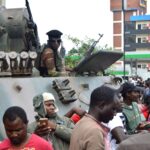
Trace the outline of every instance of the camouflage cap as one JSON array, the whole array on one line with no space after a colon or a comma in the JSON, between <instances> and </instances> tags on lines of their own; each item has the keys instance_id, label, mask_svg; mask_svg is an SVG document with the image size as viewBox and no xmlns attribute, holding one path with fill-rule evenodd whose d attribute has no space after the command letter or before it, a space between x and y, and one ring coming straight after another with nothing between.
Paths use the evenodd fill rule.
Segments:
<instances>
[{"instance_id":1,"label":"camouflage cap","mask_svg":"<svg viewBox=\"0 0 150 150\"><path fill-rule=\"evenodd\" d=\"M61 38L61 34L62 36L63 34L61 31L57 30L50 30L50 31L45 34L47 34L49 38Z\"/></svg>"}]
</instances>

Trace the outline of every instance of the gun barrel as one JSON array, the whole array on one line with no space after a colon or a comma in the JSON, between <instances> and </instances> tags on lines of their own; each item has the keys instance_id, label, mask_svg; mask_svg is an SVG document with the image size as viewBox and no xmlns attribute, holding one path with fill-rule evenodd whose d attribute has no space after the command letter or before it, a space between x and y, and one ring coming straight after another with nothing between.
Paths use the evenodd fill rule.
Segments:
<instances>
[{"instance_id":1,"label":"gun barrel","mask_svg":"<svg viewBox=\"0 0 150 150\"><path fill-rule=\"evenodd\" d=\"M26 5L28 12L29 15L29 19L32 23L33 21L34 23L31 11L28 0L26 0Z\"/></svg>"},{"instance_id":2,"label":"gun barrel","mask_svg":"<svg viewBox=\"0 0 150 150\"><path fill-rule=\"evenodd\" d=\"M99 33L99 35L98 33L99 37L98 40L95 40L88 50L85 55L85 57L87 57L91 55L96 45L100 40L103 36L104 35Z\"/></svg>"},{"instance_id":3,"label":"gun barrel","mask_svg":"<svg viewBox=\"0 0 150 150\"><path fill-rule=\"evenodd\" d=\"M104 35L99 33L99 39L96 41L100 42L99 41L103 36Z\"/></svg>"}]
</instances>

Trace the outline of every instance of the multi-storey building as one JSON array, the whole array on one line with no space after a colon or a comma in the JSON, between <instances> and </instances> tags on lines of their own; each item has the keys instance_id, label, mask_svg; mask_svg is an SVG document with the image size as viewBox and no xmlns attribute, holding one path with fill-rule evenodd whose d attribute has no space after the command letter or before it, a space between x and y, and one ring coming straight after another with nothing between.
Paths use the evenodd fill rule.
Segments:
<instances>
[{"instance_id":1,"label":"multi-storey building","mask_svg":"<svg viewBox=\"0 0 150 150\"><path fill-rule=\"evenodd\" d=\"M125 51L150 51L150 15L139 15L137 16L132 16L131 15L130 20L129 22L125 22Z\"/></svg>"},{"instance_id":2,"label":"multi-storey building","mask_svg":"<svg viewBox=\"0 0 150 150\"><path fill-rule=\"evenodd\" d=\"M131 56L127 55L126 63L130 61L131 64L131 60L132 58L132 63L134 67L135 65L140 68L144 68L148 67L148 71L150 68L150 15L139 15L137 16L131 16L129 22L125 22L125 35L124 46L125 50L127 53L128 54L128 52L135 52L129 55Z\"/></svg>"},{"instance_id":3,"label":"multi-storey building","mask_svg":"<svg viewBox=\"0 0 150 150\"><path fill-rule=\"evenodd\" d=\"M147 0L110 0L110 8L113 13L113 46L115 50L124 50L124 22L126 22L130 21L130 16L137 15L142 15L146 13L147 11Z\"/></svg>"},{"instance_id":4,"label":"multi-storey building","mask_svg":"<svg viewBox=\"0 0 150 150\"><path fill-rule=\"evenodd\" d=\"M147 9L147 0L110 0L110 8L113 13L113 48L116 50L125 52L125 58L124 62L127 64L130 64L131 69L135 68L136 72L135 74L138 74L138 68L144 68L148 67L150 70L150 15L146 15Z\"/></svg>"}]
</instances>

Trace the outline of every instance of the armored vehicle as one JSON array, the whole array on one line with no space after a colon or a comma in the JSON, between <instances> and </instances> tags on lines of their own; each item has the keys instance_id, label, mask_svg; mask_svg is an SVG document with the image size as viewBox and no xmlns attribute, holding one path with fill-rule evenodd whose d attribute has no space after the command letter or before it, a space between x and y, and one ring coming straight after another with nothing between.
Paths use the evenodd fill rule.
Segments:
<instances>
[{"instance_id":1,"label":"armored vehicle","mask_svg":"<svg viewBox=\"0 0 150 150\"><path fill-rule=\"evenodd\" d=\"M112 83L112 77L108 76L99 76L96 74L100 71L103 72L116 61L122 57L122 53L114 52L99 51L93 54L89 55L84 59L74 68L75 76L53 77L43 77L38 74L37 66L37 59L40 52L40 46L38 38L37 29L36 25L33 20L31 12L29 6L28 1L26 1L26 8L22 8L8 9L1 5L0 8L0 119L1 121L4 112L8 107L16 105L23 107L27 113L29 121L33 121L35 114L32 100L35 95L44 92L49 92L53 93L56 99L56 103L59 108L59 112L61 115L65 114L68 110L74 106L78 106L88 110L88 108L91 91L95 88L103 84ZM0 129L1 138L5 137L5 133L3 129L3 124L0 120Z\"/></svg>"}]
</instances>

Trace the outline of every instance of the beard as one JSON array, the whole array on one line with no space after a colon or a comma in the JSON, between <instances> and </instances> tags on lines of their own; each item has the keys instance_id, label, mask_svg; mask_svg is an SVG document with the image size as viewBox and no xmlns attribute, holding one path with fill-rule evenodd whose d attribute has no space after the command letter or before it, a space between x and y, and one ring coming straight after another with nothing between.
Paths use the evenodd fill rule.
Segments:
<instances>
[{"instance_id":1,"label":"beard","mask_svg":"<svg viewBox=\"0 0 150 150\"><path fill-rule=\"evenodd\" d=\"M11 143L14 145L20 145L22 141L23 140L16 138L12 138L14 139L10 139Z\"/></svg>"}]
</instances>

